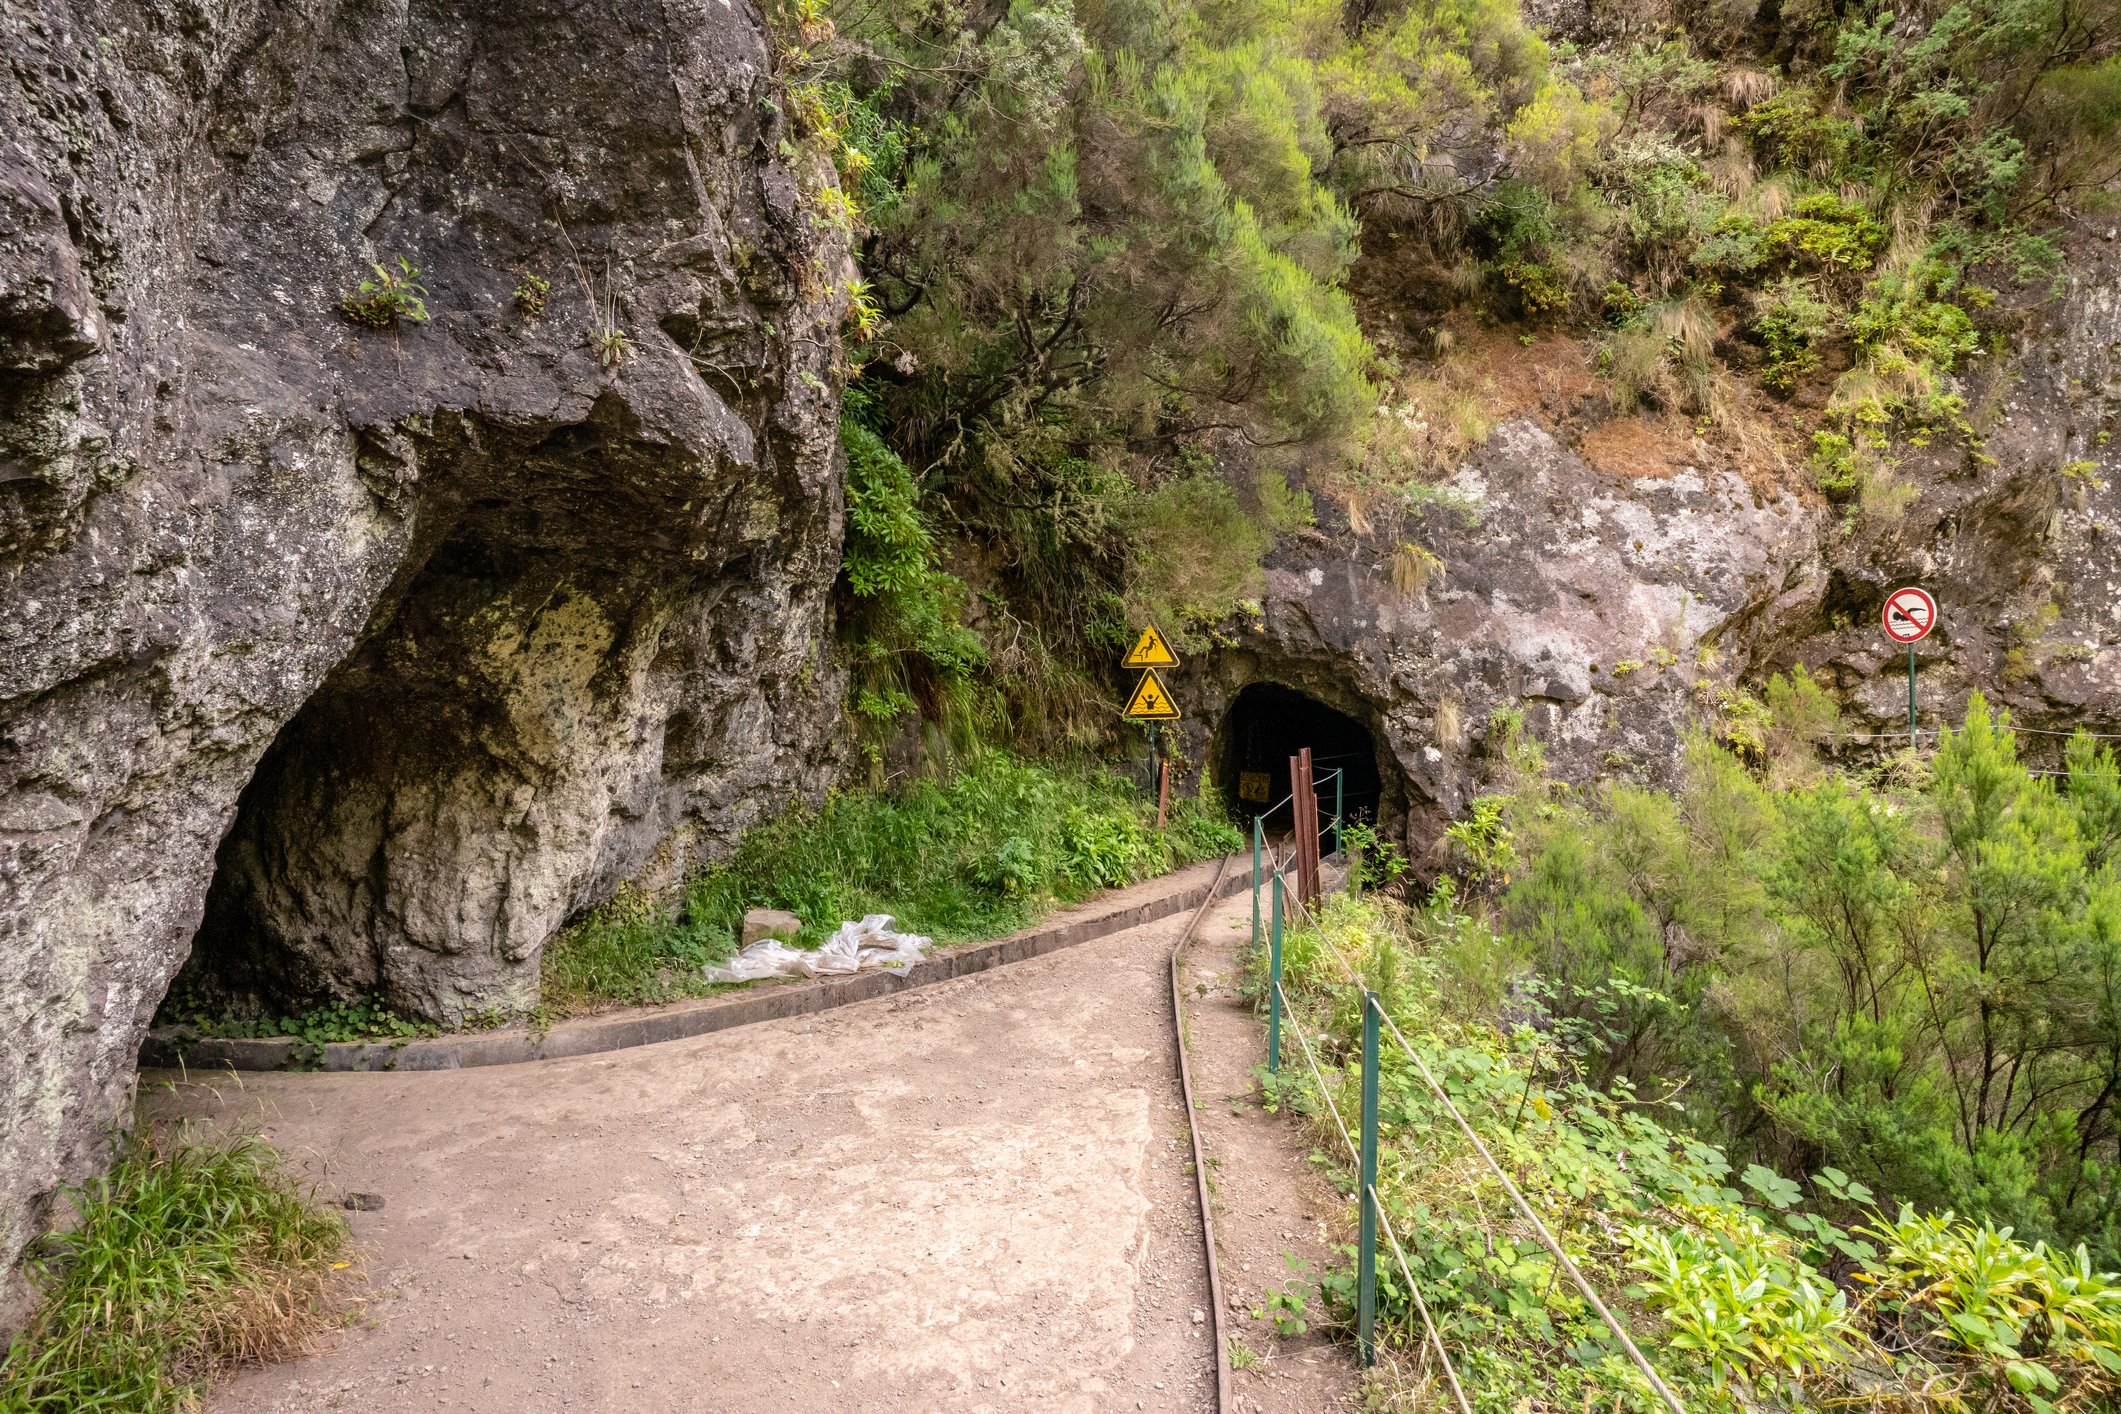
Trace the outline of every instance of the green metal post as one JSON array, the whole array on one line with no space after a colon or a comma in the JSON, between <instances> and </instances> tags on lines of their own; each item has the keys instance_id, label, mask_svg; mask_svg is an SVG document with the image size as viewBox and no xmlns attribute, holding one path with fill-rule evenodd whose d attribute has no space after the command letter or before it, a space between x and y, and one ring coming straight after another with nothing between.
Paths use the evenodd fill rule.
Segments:
<instances>
[{"instance_id":1,"label":"green metal post","mask_svg":"<svg viewBox=\"0 0 2121 1414\"><path fill-rule=\"evenodd\" d=\"M1333 819L1334 843L1334 854L1341 855L1343 851L1341 828L1343 809L1344 768L1335 772L1335 806Z\"/></svg>"},{"instance_id":2,"label":"green metal post","mask_svg":"<svg viewBox=\"0 0 2121 1414\"><path fill-rule=\"evenodd\" d=\"M1911 753L1917 749L1915 665L1915 645L1911 641L1908 646L1908 693Z\"/></svg>"},{"instance_id":3,"label":"green metal post","mask_svg":"<svg viewBox=\"0 0 2121 1414\"><path fill-rule=\"evenodd\" d=\"M1281 874L1277 869L1273 876L1273 893L1270 944L1270 1025L1268 1065L1270 1073L1278 1074L1280 1057L1283 902L1283 883Z\"/></svg>"},{"instance_id":4,"label":"green metal post","mask_svg":"<svg viewBox=\"0 0 2121 1414\"><path fill-rule=\"evenodd\" d=\"M1359 1288L1358 1311L1358 1341L1361 1364L1366 1367L1374 1363L1374 1331L1376 1303L1377 1219L1374 1193L1377 1177L1379 1038L1379 1006L1376 994L1366 990L1364 999L1361 1110Z\"/></svg>"},{"instance_id":5,"label":"green metal post","mask_svg":"<svg viewBox=\"0 0 2121 1414\"><path fill-rule=\"evenodd\" d=\"M1263 828L1259 817L1255 815L1252 845L1252 944L1256 948L1261 940L1261 914L1260 907L1261 861L1263 846Z\"/></svg>"}]
</instances>

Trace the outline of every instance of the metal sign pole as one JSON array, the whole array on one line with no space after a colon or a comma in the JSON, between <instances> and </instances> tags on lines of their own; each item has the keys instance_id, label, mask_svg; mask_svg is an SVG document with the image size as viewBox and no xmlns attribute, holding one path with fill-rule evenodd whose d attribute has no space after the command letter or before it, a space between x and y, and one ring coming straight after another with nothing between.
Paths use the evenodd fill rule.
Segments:
<instances>
[{"instance_id":1,"label":"metal sign pole","mask_svg":"<svg viewBox=\"0 0 2121 1414\"><path fill-rule=\"evenodd\" d=\"M1376 1296L1378 1099L1379 1057L1379 1002L1376 993L1365 990L1363 1001L1363 1064L1361 1082L1360 1198L1358 1318L1359 1363L1366 1368L1374 1363Z\"/></svg>"},{"instance_id":2,"label":"metal sign pole","mask_svg":"<svg viewBox=\"0 0 2121 1414\"><path fill-rule=\"evenodd\" d=\"M1283 915L1283 880L1278 868L1274 873L1270 946L1270 1025L1268 1065L1270 1073L1278 1074L1280 1066L1281 993Z\"/></svg>"},{"instance_id":3,"label":"metal sign pole","mask_svg":"<svg viewBox=\"0 0 2121 1414\"><path fill-rule=\"evenodd\" d=\"M1906 646L1908 651L1908 705L1910 748L1911 755L1918 749L1915 644L1930 633L1936 625L1939 615L1935 598L1920 587L1909 586L1892 592L1887 596L1882 612L1883 627L1889 638Z\"/></svg>"},{"instance_id":4,"label":"metal sign pole","mask_svg":"<svg viewBox=\"0 0 2121 1414\"><path fill-rule=\"evenodd\" d=\"M1335 856L1344 856L1344 849L1341 833L1343 810L1344 767L1335 771L1335 807L1333 823Z\"/></svg>"}]
</instances>

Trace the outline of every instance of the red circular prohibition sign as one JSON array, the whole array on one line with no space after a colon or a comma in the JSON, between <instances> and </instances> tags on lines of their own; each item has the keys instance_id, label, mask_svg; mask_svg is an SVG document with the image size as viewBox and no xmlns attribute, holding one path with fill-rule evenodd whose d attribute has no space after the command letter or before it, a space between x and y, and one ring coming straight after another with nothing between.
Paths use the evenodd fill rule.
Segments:
<instances>
[{"instance_id":1,"label":"red circular prohibition sign","mask_svg":"<svg viewBox=\"0 0 2121 1414\"><path fill-rule=\"evenodd\" d=\"M1908 587L1894 591L1887 597L1882 615L1885 632L1897 643L1911 644L1925 637L1935 625L1937 618L1937 606L1932 596L1920 588Z\"/></svg>"}]
</instances>

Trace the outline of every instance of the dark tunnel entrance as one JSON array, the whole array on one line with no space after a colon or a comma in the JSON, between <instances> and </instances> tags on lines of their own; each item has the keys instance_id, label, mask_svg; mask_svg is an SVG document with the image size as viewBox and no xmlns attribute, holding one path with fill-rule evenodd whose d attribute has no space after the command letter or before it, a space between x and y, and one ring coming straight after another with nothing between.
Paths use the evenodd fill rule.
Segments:
<instances>
[{"instance_id":1,"label":"dark tunnel entrance","mask_svg":"<svg viewBox=\"0 0 2121 1414\"><path fill-rule=\"evenodd\" d=\"M1256 683L1242 689L1227 713L1214 765L1216 781L1222 783L1241 822L1248 828L1257 815L1271 833L1292 828L1290 757L1305 747L1311 748L1322 824L1334 809L1334 771L1339 769L1343 818L1376 822L1384 790L1371 733L1359 722L1294 689L1273 683ZM1328 837L1325 843L1329 850L1337 843Z\"/></svg>"}]
</instances>

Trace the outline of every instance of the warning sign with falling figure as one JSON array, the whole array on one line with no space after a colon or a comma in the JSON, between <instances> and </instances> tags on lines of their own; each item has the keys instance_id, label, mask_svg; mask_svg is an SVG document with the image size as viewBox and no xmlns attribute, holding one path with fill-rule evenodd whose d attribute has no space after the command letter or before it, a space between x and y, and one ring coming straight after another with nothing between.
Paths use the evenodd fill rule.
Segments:
<instances>
[{"instance_id":1,"label":"warning sign with falling figure","mask_svg":"<svg viewBox=\"0 0 2121 1414\"><path fill-rule=\"evenodd\" d=\"M1150 668L1176 666L1179 661L1155 626L1151 625L1145 629L1134 648L1123 661L1122 668Z\"/></svg>"}]
</instances>

